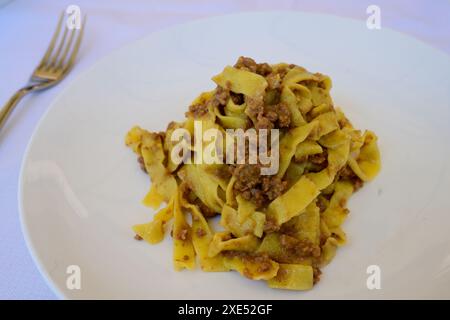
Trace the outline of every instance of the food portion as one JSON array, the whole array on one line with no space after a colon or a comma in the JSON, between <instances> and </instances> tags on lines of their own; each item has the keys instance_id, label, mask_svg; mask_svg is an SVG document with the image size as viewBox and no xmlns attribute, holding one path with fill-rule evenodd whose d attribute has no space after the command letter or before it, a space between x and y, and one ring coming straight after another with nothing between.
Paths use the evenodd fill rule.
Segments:
<instances>
[{"instance_id":1,"label":"food portion","mask_svg":"<svg viewBox=\"0 0 450 320\"><path fill-rule=\"evenodd\" d=\"M350 196L378 174L380 167L380 156L374 132L355 129L342 111L334 105L330 95L331 79L321 73L311 73L298 65L257 63L252 58L240 57L234 66L228 66L219 74L212 78L216 85L214 90L200 94L189 107L182 122L170 122L165 132L150 132L139 127L132 128L126 136L126 143L137 155L141 168L151 179L150 190L142 202L147 206L159 210L150 222L133 226L137 239L153 244L160 242L167 233L173 238L173 262L176 270L193 269L198 265L206 272L235 271L252 280L265 280L270 288L297 290L309 290L319 281L322 267L329 263L346 240L342 225L349 213L347 202ZM251 161L253 146L248 134L244 136L243 150L234 150L240 138L230 132L255 132L257 145L256 161ZM219 220L220 228L212 228L211 219ZM203 157L206 151L214 161L208 161ZM209 134L212 129L220 134L213 137ZM243 155L244 161L239 161L239 155Z\"/></svg>"}]
</instances>

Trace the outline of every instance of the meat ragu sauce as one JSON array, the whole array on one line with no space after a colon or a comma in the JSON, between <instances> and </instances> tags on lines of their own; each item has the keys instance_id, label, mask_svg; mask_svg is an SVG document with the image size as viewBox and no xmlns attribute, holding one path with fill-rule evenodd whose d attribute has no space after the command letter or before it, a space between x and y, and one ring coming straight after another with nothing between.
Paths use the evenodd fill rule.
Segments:
<instances>
[{"instance_id":1,"label":"meat ragu sauce","mask_svg":"<svg viewBox=\"0 0 450 320\"><path fill-rule=\"evenodd\" d=\"M219 115L227 114L230 103L244 111L239 119L243 129L268 130L270 139L270 129L279 129L280 144L290 136L298 140L290 151L290 158L280 174L263 175L262 171L265 167L257 157L256 164L223 164L206 168L200 172L192 171L187 164L170 166L170 146L167 142L167 135L174 129L183 127L183 123L170 122L166 132L152 136L152 153L162 152L163 159L159 160L166 171L158 176L162 180L154 183L161 185L169 178L177 183L177 194L170 197L151 189L148 199L155 195L169 204L167 210L158 212L152 222L134 227L136 239L154 243L161 241L167 224L171 218L175 219L171 232L175 245L174 261L176 269L192 269L195 264L195 256L199 258L202 269L206 271L222 271L235 270L251 280L267 280L269 287L296 290L307 290L319 281L322 273L320 268L330 262L339 246L344 245L346 236L340 226L350 211L346 208L347 199L378 173L380 160L375 134L357 131L340 110L334 106L329 93L331 82L328 77L318 73L313 74L294 64L278 64L258 63L248 57L240 57L229 72L238 73L243 70L250 79L249 73L263 77L265 85L262 94L252 96L232 91L236 88L231 81L216 80L221 74L225 78L226 69L213 79L216 83L216 88L205 95L200 95L189 107L185 115L189 119L204 121L216 111L215 124L221 125ZM145 154L141 151L145 143L146 131L139 128L137 133L129 132L127 144L135 148L141 169L153 178L150 163L155 161L150 154ZM215 201L209 201L205 194L211 191L209 187L200 192L195 177L201 173L228 186L219 185ZM215 233L208 224L202 223L218 215L225 230ZM175 213L177 200L182 214L192 214L192 223L188 223ZM364 166L359 167L360 153L365 160ZM282 165L286 150L282 150L279 161ZM249 155L248 142L245 146L246 161ZM155 147L160 144L162 151Z\"/></svg>"},{"instance_id":2,"label":"meat ragu sauce","mask_svg":"<svg viewBox=\"0 0 450 320\"><path fill-rule=\"evenodd\" d=\"M240 194L245 199L253 202L256 206L256 208L261 208L265 206L280 195L287 189L287 182L275 176L261 176L260 165L244 164L240 164L242 165L230 166L230 170L236 178L236 182L234 185L234 190L235 194Z\"/></svg>"}]
</instances>

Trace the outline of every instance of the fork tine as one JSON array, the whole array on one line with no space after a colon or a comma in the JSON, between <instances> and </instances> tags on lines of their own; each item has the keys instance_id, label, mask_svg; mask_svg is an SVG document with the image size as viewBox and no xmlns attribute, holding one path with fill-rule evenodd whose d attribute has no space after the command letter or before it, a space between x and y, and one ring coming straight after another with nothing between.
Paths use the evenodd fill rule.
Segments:
<instances>
[{"instance_id":1,"label":"fork tine","mask_svg":"<svg viewBox=\"0 0 450 320\"><path fill-rule=\"evenodd\" d=\"M63 71L64 72L68 71L72 66L74 62L78 52L80 46L84 31L87 18L86 14L85 16L84 14L82 25L80 29L79 33L74 45L71 53L69 57L66 65Z\"/></svg>"},{"instance_id":2,"label":"fork tine","mask_svg":"<svg viewBox=\"0 0 450 320\"><path fill-rule=\"evenodd\" d=\"M40 68L46 63L54 48L57 37L58 38L63 20L64 14L64 10L60 15L57 26L50 43L48 48L40 62L38 66L38 68Z\"/></svg>"},{"instance_id":3,"label":"fork tine","mask_svg":"<svg viewBox=\"0 0 450 320\"><path fill-rule=\"evenodd\" d=\"M72 46L73 41L75 34L75 28L70 31L70 34L66 44L65 43L64 49L61 56L59 58L57 63L55 57L55 62L53 65L55 70L59 69L63 66L66 59L67 55L69 51Z\"/></svg>"},{"instance_id":4,"label":"fork tine","mask_svg":"<svg viewBox=\"0 0 450 320\"><path fill-rule=\"evenodd\" d=\"M56 64L56 62L65 44L66 38L68 31L68 30L67 26L64 26L64 30L62 38L59 40L59 44L55 52L50 59L50 61L48 65L49 68L54 67Z\"/></svg>"}]
</instances>

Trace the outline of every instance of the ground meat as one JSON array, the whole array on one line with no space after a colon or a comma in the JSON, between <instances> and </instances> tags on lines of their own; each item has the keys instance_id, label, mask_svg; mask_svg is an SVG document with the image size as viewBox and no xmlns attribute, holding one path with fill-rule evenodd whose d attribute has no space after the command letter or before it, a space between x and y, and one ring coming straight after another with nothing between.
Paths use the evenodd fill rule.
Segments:
<instances>
[{"instance_id":1,"label":"ground meat","mask_svg":"<svg viewBox=\"0 0 450 320\"><path fill-rule=\"evenodd\" d=\"M287 269L281 268L278 271L276 277L275 275L275 279L281 282L285 281L286 277L288 277L289 273L289 271Z\"/></svg>"},{"instance_id":2,"label":"ground meat","mask_svg":"<svg viewBox=\"0 0 450 320\"><path fill-rule=\"evenodd\" d=\"M287 181L283 181L281 178L274 176L264 176L262 179L262 190L266 195L268 199L268 200L272 201L273 200L279 196L286 190L287 186Z\"/></svg>"},{"instance_id":3,"label":"ground meat","mask_svg":"<svg viewBox=\"0 0 450 320\"><path fill-rule=\"evenodd\" d=\"M213 100L214 99L219 105L225 106L227 102L229 97L230 97L230 91L227 89L226 89L219 86L216 89Z\"/></svg>"},{"instance_id":4,"label":"ground meat","mask_svg":"<svg viewBox=\"0 0 450 320\"><path fill-rule=\"evenodd\" d=\"M260 182L261 174L261 168L257 165L246 164L242 164L236 166L232 173L236 178L236 182L233 187L238 191L245 191L250 190L256 186Z\"/></svg>"},{"instance_id":5,"label":"ground meat","mask_svg":"<svg viewBox=\"0 0 450 320\"><path fill-rule=\"evenodd\" d=\"M316 87L318 86L318 82L315 80L304 80L300 82L302 83L301 84L310 88L312 87Z\"/></svg>"},{"instance_id":6,"label":"ground meat","mask_svg":"<svg viewBox=\"0 0 450 320\"><path fill-rule=\"evenodd\" d=\"M280 88L281 84L281 78L280 74L276 73L270 73L270 74L266 76L266 81L267 79L269 89L276 89Z\"/></svg>"},{"instance_id":7,"label":"ground meat","mask_svg":"<svg viewBox=\"0 0 450 320\"><path fill-rule=\"evenodd\" d=\"M269 254L253 254L255 255L250 255L243 259L245 259L245 260L258 265L258 267L257 272L262 273L267 272L272 269L273 265L272 266L272 261L268 255Z\"/></svg>"},{"instance_id":8,"label":"ground meat","mask_svg":"<svg viewBox=\"0 0 450 320\"><path fill-rule=\"evenodd\" d=\"M278 118L278 114L274 111L273 111L269 110L271 111L266 111L265 113L265 117L271 122L275 122Z\"/></svg>"},{"instance_id":9,"label":"ground meat","mask_svg":"<svg viewBox=\"0 0 450 320\"><path fill-rule=\"evenodd\" d=\"M322 273L320 269L318 267L314 266L313 267L313 284L315 284L319 282L320 281L320 277Z\"/></svg>"},{"instance_id":10,"label":"ground meat","mask_svg":"<svg viewBox=\"0 0 450 320\"><path fill-rule=\"evenodd\" d=\"M258 264L268 262L272 261L271 260L268 254L264 253L255 253L239 252L235 252L235 255L233 256L240 256L245 261Z\"/></svg>"},{"instance_id":11,"label":"ground meat","mask_svg":"<svg viewBox=\"0 0 450 320\"><path fill-rule=\"evenodd\" d=\"M327 162L327 159L328 155L326 150L325 149L322 153L314 154L315 155L310 155L308 158L309 161L314 164L321 165Z\"/></svg>"},{"instance_id":12,"label":"ground meat","mask_svg":"<svg viewBox=\"0 0 450 320\"><path fill-rule=\"evenodd\" d=\"M319 171L325 169L328 165L328 154L326 148L322 153L311 155L307 157L307 160L314 165L314 167L313 171Z\"/></svg>"},{"instance_id":13,"label":"ground meat","mask_svg":"<svg viewBox=\"0 0 450 320\"><path fill-rule=\"evenodd\" d=\"M188 234L189 232L187 228L185 228L181 229L178 233L177 232L176 239L180 240L184 240L183 241L187 239L188 238Z\"/></svg>"},{"instance_id":14,"label":"ground meat","mask_svg":"<svg viewBox=\"0 0 450 320\"><path fill-rule=\"evenodd\" d=\"M139 241L143 240L143 238L137 234L134 236L134 239Z\"/></svg>"},{"instance_id":15,"label":"ground meat","mask_svg":"<svg viewBox=\"0 0 450 320\"><path fill-rule=\"evenodd\" d=\"M270 130L274 128L274 123L266 116L262 113L261 113L257 116L257 120L255 124L255 127L257 130L264 129Z\"/></svg>"},{"instance_id":16,"label":"ground meat","mask_svg":"<svg viewBox=\"0 0 450 320\"><path fill-rule=\"evenodd\" d=\"M340 178L347 179L351 178L354 174L353 170L348 166L345 166L340 170L338 174Z\"/></svg>"},{"instance_id":17,"label":"ground meat","mask_svg":"<svg viewBox=\"0 0 450 320\"><path fill-rule=\"evenodd\" d=\"M207 104L194 104L190 106L189 107L189 111L185 113L186 117L189 117L190 116L194 118L199 118L207 114L209 110Z\"/></svg>"},{"instance_id":18,"label":"ground meat","mask_svg":"<svg viewBox=\"0 0 450 320\"><path fill-rule=\"evenodd\" d=\"M264 253L252 253L240 251L232 251L226 250L228 251L222 251L222 255L227 258L237 258L241 260L245 265L257 265L256 272L257 274L252 273L248 267L245 267L242 272L244 276L250 279L254 279L256 275L263 273L268 272L274 267L273 262L270 258L268 254Z\"/></svg>"},{"instance_id":19,"label":"ground meat","mask_svg":"<svg viewBox=\"0 0 450 320\"><path fill-rule=\"evenodd\" d=\"M235 92L230 92L230 97L232 100L234 104L238 105L242 105L244 102L244 96L243 94L233 93Z\"/></svg>"},{"instance_id":20,"label":"ground meat","mask_svg":"<svg viewBox=\"0 0 450 320\"><path fill-rule=\"evenodd\" d=\"M291 119L291 114L289 109L285 104L281 103L279 104L277 104L278 122L278 127L280 128L284 128L289 127Z\"/></svg>"},{"instance_id":21,"label":"ground meat","mask_svg":"<svg viewBox=\"0 0 450 320\"><path fill-rule=\"evenodd\" d=\"M322 197L318 197L318 200L317 198L316 204L319 209L320 213L324 212L327 208L327 205Z\"/></svg>"},{"instance_id":22,"label":"ground meat","mask_svg":"<svg viewBox=\"0 0 450 320\"><path fill-rule=\"evenodd\" d=\"M182 181L180 185L181 197L186 200L190 199L191 195L191 189L186 182Z\"/></svg>"},{"instance_id":23,"label":"ground meat","mask_svg":"<svg viewBox=\"0 0 450 320\"><path fill-rule=\"evenodd\" d=\"M260 273L268 272L271 268L272 266L273 265L269 262L265 263L261 263L258 267L257 271Z\"/></svg>"},{"instance_id":24,"label":"ground meat","mask_svg":"<svg viewBox=\"0 0 450 320\"><path fill-rule=\"evenodd\" d=\"M299 240L293 237L283 234L280 237L280 244L282 249L284 253L284 257L288 260L294 261L299 259L312 257L315 258L319 257L321 253L321 250L319 246L315 245L307 239L303 239Z\"/></svg>"},{"instance_id":25,"label":"ground meat","mask_svg":"<svg viewBox=\"0 0 450 320\"><path fill-rule=\"evenodd\" d=\"M137 159L138 162L142 171L146 173L147 173L147 170L145 166L144 158L141 156L140 155Z\"/></svg>"},{"instance_id":26,"label":"ground meat","mask_svg":"<svg viewBox=\"0 0 450 320\"><path fill-rule=\"evenodd\" d=\"M353 171L349 166L345 166L344 168L340 170L338 174L339 178L350 181L352 184L354 188L354 192L358 191L363 185L364 183Z\"/></svg>"},{"instance_id":27,"label":"ground meat","mask_svg":"<svg viewBox=\"0 0 450 320\"><path fill-rule=\"evenodd\" d=\"M266 76L272 72L272 68L269 64L265 63L261 63L259 64L255 62L252 58L246 57L241 56L235 64L234 67L240 69L245 70L259 74L263 76Z\"/></svg>"},{"instance_id":28,"label":"ground meat","mask_svg":"<svg viewBox=\"0 0 450 320\"><path fill-rule=\"evenodd\" d=\"M280 226L279 231L280 232L283 234L293 237L296 237L299 231L297 225L294 223L285 223Z\"/></svg>"},{"instance_id":29,"label":"ground meat","mask_svg":"<svg viewBox=\"0 0 450 320\"><path fill-rule=\"evenodd\" d=\"M265 222L264 228L264 232L269 233L278 231L280 227L276 222L275 220L267 218Z\"/></svg>"},{"instance_id":30,"label":"ground meat","mask_svg":"<svg viewBox=\"0 0 450 320\"><path fill-rule=\"evenodd\" d=\"M261 64L257 64L256 71L256 73L261 75L265 77L271 73L272 73L272 69L270 65L266 63L259 63Z\"/></svg>"},{"instance_id":31,"label":"ground meat","mask_svg":"<svg viewBox=\"0 0 450 320\"><path fill-rule=\"evenodd\" d=\"M352 182L354 188L354 192L355 192L362 188L364 183L359 177L356 177Z\"/></svg>"},{"instance_id":32,"label":"ground meat","mask_svg":"<svg viewBox=\"0 0 450 320\"><path fill-rule=\"evenodd\" d=\"M289 108L283 103L278 103L274 105L264 105L264 100L254 99L248 97L246 101L247 101L247 106L246 113L252 120L256 129L264 129L285 128L289 127L291 119L291 114Z\"/></svg>"},{"instance_id":33,"label":"ground meat","mask_svg":"<svg viewBox=\"0 0 450 320\"><path fill-rule=\"evenodd\" d=\"M267 205L267 200L263 193L260 189L253 188L250 190L248 190L241 193L241 195L245 200L252 201L258 208L263 207L266 203Z\"/></svg>"},{"instance_id":34,"label":"ground meat","mask_svg":"<svg viewBox=\"0 0 450 320\"><path fill-rule=\"evenodd\" d=\"M202 228L198 228L196 231L196 235L199 237L202 237L206 235L206 233Z\"/></svg>"},{"instance_id":35,"label":"ground meat","mask_svg":"<svg viewBox=\"0 0 450 320\"><path fill-rule=\"evenodd\" d=\"M228 166L224 165L219 167L214 170L214 175L221 179L226 180L227 180L231 177L231 173Z\"/></svg>"},{"instance_id":36,"label":"ground meat","mask_svg":"<svg viewBox=\"0 0 450 320\"><path fill-rule=\"evenodd\" d=\"M246 97L246 102L247 106L246 109L246 113L252 120L257 118L258 115L264 112L264 104L263 100L259 99L255 99L250 97Z\"/></svg>"},{"instance_id":37,"label":"ground meat","mask_svg":"<svg viewBox=\"0 0 450 320\"><path fill-rule=\"evenodd\" d=\"M258 208L262 207L283 193L287 187L287 182L275 176L265 176L261 175L261 169L260 165L242 164L232 168L232 174L236 177L236 181L234 185L234 190L236 194L240 194L245 199L254 202Z\"/></svg>"},{"instance_id":38,"label":"ground meat","mask_svg":"<svg viewBox=\"0 0 450 320\"><path fill-rule=\"evenodd\" d=\"M224 257L231 258L240 258L245 263L258 264L258 272L265 272L269 271L272 267L272 260L267 253L253 253L241 251L224 250L222 253Z\"/></svg>"},{"instance_id":39,"label":"ground meat","mask_svg":"<svg viewBox=\"0 0 450 320\"><path fill-rule=\"evenodd\" d=\"M289 108L283 103L277 103L279 104L265 106L262 114L258 114L258 122L255 127L261 126L260 122L264 121L265 124L268 120L271 123L265 128L269 129L276 128L285 128L289 127L291 119L291 114Z\"/></svg>"},{"instance_id":40,"label":"ground meat","mask_svg":"<svg viewBox=\"0 0 450 320\"><path fill-rule=\"evenodd\" d=\"M242 56L240 57L239 57L237 62L235 63L234 67L238 69L247 70L247 71L256 72L257 68L257 63L251 58Z\"/></svg>"},{"instance_id":41,"label":"ground meat","mask_svg":"<svg viewBox=\"0 0 450 320\"><path fill-rule=\"evenodd\" d=\"M319 240L320 246L322 247L326 242L328 238L328 236L324 234L321 234Z\"/></svg>"}]
</instances>

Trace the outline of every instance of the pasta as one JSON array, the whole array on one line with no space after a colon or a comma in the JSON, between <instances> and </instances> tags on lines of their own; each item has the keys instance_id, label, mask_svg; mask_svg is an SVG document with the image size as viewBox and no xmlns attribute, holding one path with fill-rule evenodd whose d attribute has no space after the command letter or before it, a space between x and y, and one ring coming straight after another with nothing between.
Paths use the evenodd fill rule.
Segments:
<instances>
[{"instance_id":1,"label":"pasta","mask_svg":"<svg viewBox=\"0 0 450 320\"><path fill-rule=\"evenodd\" d=\"M189 107L185 121L169 123L166 132L154 133L136 126L127 133L125 142L137 155L142 168L151 178L150 189L143 201L143 205L159 210L149 222L132 227L137 239L153 244L161 242L169 229L173 239L173 260L175 270L194 269L198 262L202 270L209 272L237 271L248 279L266 281L270 288L293 290L309 290L319 281L322 267L329 263L347 239L342 226L349 213L347 202L351 195L378 174L381 164L376 135L372 132L355 129L342 111L334 105L330 93L332 84L330 78L320 73L312 73L297 65L257 63L252 58L240 57L234 66L228 66L219 74L212 78L216 85L214 90L202 93ZM243 150L233 149L240 140L230 131L245 132ZM254 143L259 151L253 164L251 159ZM210 220L219 215L219 227L213 228ZM209 162L203 159L206 154L210 156ZM258 136L252 141L252 132ZM245 161L239 163L241 155ZM264 173L275 168L270 174Z\"/></svg>"}]
</instances>

